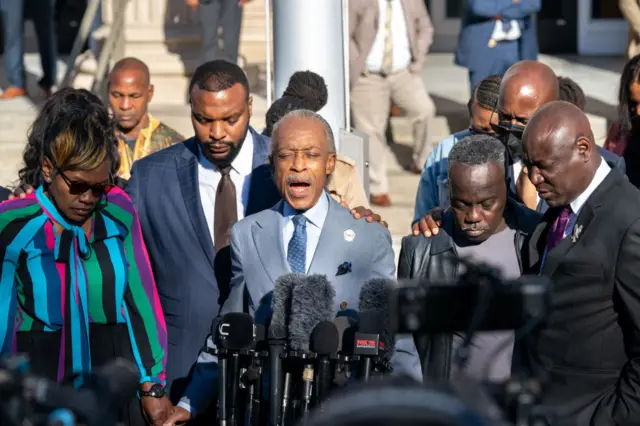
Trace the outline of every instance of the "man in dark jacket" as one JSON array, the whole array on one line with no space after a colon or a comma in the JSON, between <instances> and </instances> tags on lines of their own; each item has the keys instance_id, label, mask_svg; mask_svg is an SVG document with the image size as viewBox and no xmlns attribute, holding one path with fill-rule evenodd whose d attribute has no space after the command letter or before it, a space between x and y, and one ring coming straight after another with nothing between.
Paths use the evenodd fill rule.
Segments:
<instances>
[{"instance_id":1,"label":"man in dark jacket","mask_svg":"<svg viewBox=\"0 0 640 426\"><path fill-rule=\"evenodd\" d=\"M462 266L457 260L463 258L500 268L505 278L518 278L521 273L520 249L525 238L535 227L539 220L539 214L507 198L505 177L505 150L503 144L496 138L486 135L473 135L465 138L452 148L448 160L451 208L444 213L442 232L430 238L419 236L410 236L403 239L398 270L398 278L426 278L437 282L454 281ZM504 380L510 377L512 347L513 331L479 333L473 338L469 360L464 371L468 376L483 380L487 371L491 380ZM425 378L445 378L456 375L459 371L451 361L451 356L462 341L458 335L433 336L426 347L419 348L422 359L427 355L423 368Z\"/></svg>"}]
</instances>

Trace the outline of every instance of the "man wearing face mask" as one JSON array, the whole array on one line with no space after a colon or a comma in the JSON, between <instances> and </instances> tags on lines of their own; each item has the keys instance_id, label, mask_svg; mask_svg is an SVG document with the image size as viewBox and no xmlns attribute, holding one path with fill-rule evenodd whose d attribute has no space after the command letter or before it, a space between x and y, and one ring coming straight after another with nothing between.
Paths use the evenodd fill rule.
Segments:
<instances>
[{"instance_id":1,"label":"man wearing face mask","mask_svg":"<svg viewBox=\"0 0 640 426\"><path fill-rule=\"evenodd\" d=\"M505 168L508 196L521 202L517 194L516 183L522 168L522 136L528 122L537 110L548 103L558 100L560 95L558 78L551 68L541 62L533 61L521 61L511 67L503 77L500 87L497 112L497 122L495 129L498 136L506 147ZM412 225L413 235L423 234L428 237L438 232L440 220L440 208L436 208L419 219L415 219ZM599 147L598 150L606 161L614 167L620 164L619 157ZM432 211L436 217L431 216ZM542 211L547 209L542 206Z\"/></svg>"}]
</instances>

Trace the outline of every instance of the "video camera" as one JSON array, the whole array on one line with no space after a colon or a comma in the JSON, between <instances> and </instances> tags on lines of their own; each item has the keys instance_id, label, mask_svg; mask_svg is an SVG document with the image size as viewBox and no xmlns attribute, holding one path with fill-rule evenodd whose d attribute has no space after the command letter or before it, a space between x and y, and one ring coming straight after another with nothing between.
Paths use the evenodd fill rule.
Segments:
<instances>
[{"instance_id":1,"label":"video camera","mask_svg":"<svg viewBox=\"0 0 640 426\"><path fill-rule=\"evenodd\" d=\"M132 399L136 394L139 382L139 372L132 363L123 359L117 359L92 373L83 377L83 385L78 388L62 385L47 379L30 374L29 359L21 354L0 360L0 426L13 426L29 424L35 426L46 425L73 426L77 424L92 426L116 426L118 409Z\"/></svg>"},{"instance_id":2,"label":"video camera","mask_svg":"<svg viewBox=\"0 0 640 426\"><path fill-rule=\"evenodd\" d=\"M324 412L316 412L305 426L416 425L464 425L471 424L497 426L507 425L528 426L551 425L552 413L540 404L542 393L542 380L537 377L522 376L515 374L505 383L481 382L464 376L432 378L427 376L423 385L409 379L391 378L375 384L364 384L346 389L343 395L335 398L324 407ZM462 272L453 282L433 282L425 279L401 281L390 293L389 309L390 327L395 334L412 333L417 340L461 332L465 338L456 352L455 362L464 366L469 355L469 348L477 331L515 330L515 342L528 338L544 322L549 310L552 281L545 277L532 276L506 281L498 270L489 266L451 258L462 266Z\"/></svg>"}]
</instances>

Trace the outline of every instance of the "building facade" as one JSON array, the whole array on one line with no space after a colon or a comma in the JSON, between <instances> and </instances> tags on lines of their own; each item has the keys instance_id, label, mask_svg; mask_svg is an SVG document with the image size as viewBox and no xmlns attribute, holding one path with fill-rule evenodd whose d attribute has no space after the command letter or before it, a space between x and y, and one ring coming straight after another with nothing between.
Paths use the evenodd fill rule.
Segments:
<instances>
[{"instance_id":1,"label":"building facade","mask_svg":"<svg viewBox=\"0 0 640 426\"><path fill-rule=\"evenodd\" d=\"M616 55L625 53L628 33L628 27L617 6L617 0L542 0L542 10L537 16L540 47L541 53L592 55ZM465 0L425 0L435 28L435 35L433 51L449 52L455 49L461 19L465 5Z\"/></svg>"}]
</instances>

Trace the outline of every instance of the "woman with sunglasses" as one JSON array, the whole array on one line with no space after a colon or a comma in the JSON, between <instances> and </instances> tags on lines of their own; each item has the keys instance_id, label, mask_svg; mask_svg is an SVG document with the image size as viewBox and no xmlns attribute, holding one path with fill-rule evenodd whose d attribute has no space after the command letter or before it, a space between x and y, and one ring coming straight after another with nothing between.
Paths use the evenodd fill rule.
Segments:
<instances>
[{"instance_id":1,"label":"woman with sunglasses","mask_svg":"<svg viewBox=\"0 0 640 426\"><path fill-rule=\"evenodd\" d=\"M29 354L33 374L62 382L72 378L77 386L90 371L119 357L135 361L140 371L140 401L136 398L119 412L119 420L127 424L145 424L140 408L152 424L160 424L172 406L163 394L167 344L166 327L137 215L129 198L121 189L113 186L112 171L117 169L118 158L113 125L106 108L96 96L86 90L64 89L50 97L35 122L24 153L25 168L20 172L21 180L35 184L36 190L24 198L11 200L0 204L0 350L2 354L20 352Z\"/></svg>"}]
</instances>

